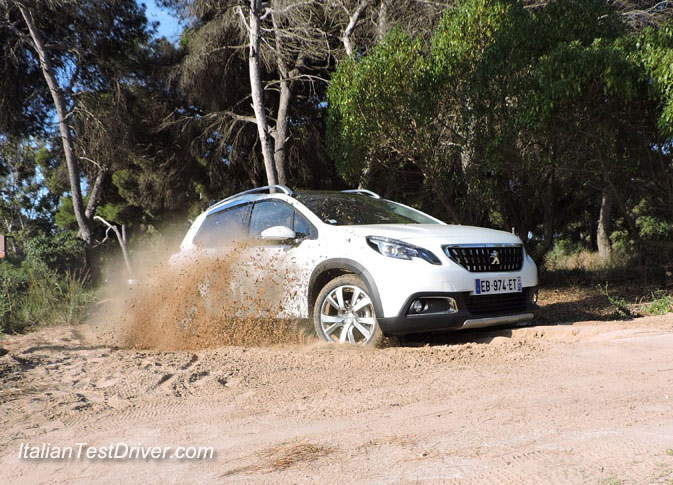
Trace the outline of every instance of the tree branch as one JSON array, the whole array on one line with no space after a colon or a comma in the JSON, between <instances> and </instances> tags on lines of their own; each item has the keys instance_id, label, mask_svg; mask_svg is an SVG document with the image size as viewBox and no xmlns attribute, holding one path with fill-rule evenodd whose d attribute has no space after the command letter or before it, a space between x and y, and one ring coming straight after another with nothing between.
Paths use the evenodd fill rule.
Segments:
<instances>
[{"instance_id":1,"label":"tree branch","mask_svg":"<svg viewBox=\"0 0 673 485\"><path fill-rule=\"evenodd\" d=\"M126 266L129 276L133 277L133 271L130 262L127 250L125 236L119 231L118 227L110 223L100 216L95 216L94 219L100 221L107 226L106 237L103 242L107 239L108 231L110 230L114 231L120 245Z\"/></svg>"},{"instance_id":2,"label":"tree branch","mask_svg":"<svg viewBox=\"0 0 673 485\"><path fill-rule=\"evenodd\" d=\"M89 198L85 212L85 216L87 219L91 219L95 212L99 202L102 196L103 191L103 187L105 179L108 169L97 164L100 169L97 175L93 185L91 189Z\"/></svg>"},{"instance_id":3,"label":"tree branch","mask_svg":"<svg viewBox=\"0 0 673 485\"><path fill-rule=\"evenodd\" d=\"M304 74L294 76L290 77L266 82L265 86L265 90L271 86L279 84L285 81L292 81L302 79L306 79L322 81L322 82L329 83L329 80L316 75Z\"/></svg>"},{"instance_id":4,"label":"tree branch","mask_svg":"<svg viewBox=\"0 0 673 485\"><path fill-rule=\"evenodd\" d=\"M349 22L344 31L342 35L341 40L348 56L352 58L353 48L350 39L350 37L360 18L372 0L362 0L353 14L350 17Z\"/></svg>"},{"instance_id":5,"label":"tree branch","mask_svg":"<svg viewBox=\"0 0 673 485\"><path fill-rule=\"evenodd\" d=\"M222 115L224 115L238 121L246 122L247 123L257 124L257 120L255 116L242 115L234 112L230 110L223 110L225 111L212 112L202 116L203 119L207 119L216 118Z\"/></svg>"}]
</instances>

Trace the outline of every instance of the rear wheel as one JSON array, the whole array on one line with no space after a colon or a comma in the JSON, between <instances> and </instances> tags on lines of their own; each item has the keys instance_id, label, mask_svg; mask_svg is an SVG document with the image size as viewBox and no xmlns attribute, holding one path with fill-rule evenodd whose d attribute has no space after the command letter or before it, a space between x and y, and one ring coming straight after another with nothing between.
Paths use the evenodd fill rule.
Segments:
<instances>
[{"instance_id":1,"label":"rear wheel","mask_svg":"<svg viewBox=\"0 0 673 485\"><path fill-rule=\"evenodd\" d=\"M330 281L320 292L314 305L314 324L317 335L328 342L347 343L369 346L376 346L381 340L383 335L377 322L373 303L366 284L357 275L347 274Z\"/></svg>"}]
</instances>

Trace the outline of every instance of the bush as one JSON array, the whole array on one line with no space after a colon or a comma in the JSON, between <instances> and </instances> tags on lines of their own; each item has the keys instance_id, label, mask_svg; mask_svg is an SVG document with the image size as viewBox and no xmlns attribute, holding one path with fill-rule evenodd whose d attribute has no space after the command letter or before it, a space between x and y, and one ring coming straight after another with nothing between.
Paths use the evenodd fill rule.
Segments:
<instances>
[{"instance_id":1,"label":"bush","mask_svg":"<svg viewBox=\"0 0 673 485\"><path fill-rule=\"evenodd\" d=\"M612 258L606 260L601 258L597 252L583 249L581 245L563 240L559 240L555 245L553 249L546 255L544 263L544 268L549 271L569 271L578 270L584 272L607 272L627 268L632 266L634 262L634 256L622 247L617 247L613 248Z\"/></svg>"},{"instance_id":2,"label":"bush","mask_svg":"<svg viewBox=\"0 0 673 485\"><path fill-rule=\"evenodd\" d=\"M71 273L60 274L48 268L40 260L32 260L17 266L7 262L0 262L0 333L22 333L39 326L58 324L73 324L82 322L85 317L87 305L93 301L93 291L86 287L85 278Z\"/></svg>"},{"instance_id":3,"label":"bush","mask_svg":"<svg viewBox=\"0 0 673 485\"><path fill-rule=\"evenodd\" d=\"M45 325L78 323L84 320L87 305L93 301L93 291L88 288L86 275L81 270L84 260L84 247L82 241L71 233L65 231L49 235L39 235L25 241L25 259L19 262L7 261L0 262L0 333L21 333L37 327Z\"/></svg>"},{"instance_id":4,"label":"bush","mask_svg":"<svg viewBox=\"0 0 673 485\"><path fill-rule=\"evenodd\" d=\"M637 281L639 285L654 278L650 269L639 262L637 253L628 250L626 246L614 247L610 258L606 260L600 257L599 252L582 249L581 245L560 241L545 257L543 264L539 266L540 285L595 285L607 282Z\"/></svg>"},{"instance_id":5,"label":"bush","mask_svg":"<svg viewBox=\"0 0 673 485\"><path fill-rule=\"evenodd\" d=\"M83 266L85 254L83 242L71 232L64 231L51 235L41 235L31 238L26 244L26 262L32 265L43 265L50 270L64 274L68 272L76 271Z\"/></svg>"},{"instance_id":6,"label":"bush","mask_svg":"<svg viewBox=\"0 0 673 485\"><path fill-rule=\"evenodd\" d=\"M647 302L641 304L641 312L646 315L662 315L673 312L673 294L670 293L663 290L659 290L652 292L651 301Z\"/></svg>"}]
</instances>

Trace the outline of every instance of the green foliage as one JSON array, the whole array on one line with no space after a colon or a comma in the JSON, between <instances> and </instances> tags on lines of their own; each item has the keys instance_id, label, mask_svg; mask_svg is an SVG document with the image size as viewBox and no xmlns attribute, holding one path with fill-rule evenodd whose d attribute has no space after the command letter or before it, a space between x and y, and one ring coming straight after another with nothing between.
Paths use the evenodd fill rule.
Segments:
<instances>
[{"instance_id":1,"label":"green foliage","mask_svg":"<svg viewBox=\"0 0 673 485\"><path fill-rule=\"evenodd\" d=\"M94 299L93 291L87 287L84 278L73 273L59 274L47 268L46 264L23 264L18 266L2 261L0 265L0 333L21 333L39 326L55 324L76 324L84 321L87 307Z\"/></svg>"},{"instance_id":2,"label":"green foliage","mask_svg":"<svg viewBox=\"0 0 673 485\"><path fill-rule=\"evenodd\" d=\"M661 111L658 121L660 129L663 135L669 137L673 136L673 24L670 23L659 28L649 27L641 34L636 44L637 50L633 57L641 62L646 70L653 89L652 94L661 106Z\"/></svg>"},{"instance_id":3,"label":"green foliage","mask_svg":"<svg viewBox=\"0 0 673 485\"><path fill-rule=\"evenodd\" d=\"M604 286L598 285L598 288L601 293L606 296L609 302L614 308L612 318L630 318L640 316L637 312L632 311L628 303L625 299L621 298L615 297L609 294L607 281Z\"/></svg>"},{"instance_id":4,"label":"green foliage","mask_svg":"<svg viewBox=\"0 0 673 485\"><path fill-rule=\"evenodd\" d=\"M571 257L581 252L584 248L580 242L569 239L557 239L551 251L546 256L547 261L554 261Z\"/></svg>"},{"instance_id":5,"label":"green foliage","mask_svg":"<svg viewBox=\"0 0 673 485\"><path fill-rule=\"evenodd\" d=\"M673 312L673 296L668 292L661 290L652 292L651 301L641 304L641 312L646 315L662 315Z\"/></svg>"},{"instance_id":6,"label":"green foliage","mask_svg":"<svg viewBox=\"0 0 673 485\"><path fill-rule=\"evenodd\" d=\"M643 239L652 240L670 241L673 240L673 222L667 220L663 220L649 215L647 216L642 216L638 218L637 223L640 229L640 235Z\"/></svg>"},{"instance_id":7,"label":"green foliage","mask_svg":"<svg viewBox=\"0 0 673 485\"><path fill-rule=\"evenodd\" d=\"M468 0L457 3L456 8L448 11L442 19L432 39L432 47L430 55L435 72L441 77L454 75L469 70L471 66L487 58L499 64L512 61L499 56L512 48L517 36L511 35L521 28L520 35L527 29L528 18L524 11L521 3L501 0Z\"/></svg>"},{"instance_id":8,"label":"green foliage","mask_svg":"<svg viewBox=\"0 0 673 485\"><path fill-rule=\"evenodd\" d=\"M644 69L634 40L617 11L602 0L573 1L559 0L528 10L521 1L489 0L461 0L444 15L432 37L429 49L409 35L396 30L365 56L340 63L328 91L330 122L328 129L329 148L342 176L352 183L363 183L362 174L380 168L371 182L387 187L398 184L410 163L434 193L434 207L449 209L453 220L475 224L495 224L509 231L513 227L525 238L531 232L535 237L529 244L538 258L552 247L554 235L576 222L576 214L596 210L593 204L607 185L616 193L622 209L633 203L638 184L652 156L652 142L657 138L649 86L652 69ZM620 228L634 235L635 224L626 218ZM654 56L668 69L671 64L659 51ZM652 170L671 172L664 161Z\"/></svg>"},{"instance_id":9,"label":"green foliage","mask_svg":"<svg viewBox=\"0 0 673 485\"><path fill-rule=\"evenodd\" d=\"M30 10L44 43L48 48L52 66L59 81L63 83L65 96L69 96L72 90L96 91L105 90L115 85L115 79L131 70L139 58L139 46L146 42L150 33L143 8L134 0L117 0L113 2L62 0L57 2L35 2L23 4ZM43 122L49 119L53 104L39 65L39 58L32 47L22 44L28 37L28 31L15 2L0 2L0 17L4 25L0 26L0 69L3 74L0 78L0 90L4 95L0 101L0 133L31 135L50 132L53 127L51 122Z\"/></svg>"},{"instance_id":10,"label":"green foliage","mask_svg":"<svg viewBox=\"0 0 673 485\"><path fill-rule=\"evenodd\" d=\"M77 232L77 223L74 211L72 197L68 196L64 196L60 198L60 202L54 216L54 221L59 228Z\"/></svg>"},{"instance_id":11,"label":"green foliage","mask_svg":"<svg viewBox=\"0 0 673 485\"><path fill-rule=\"evenodd\" d=\"M84 320L87 305L93 301L93 292L88 286L87 276L82 270L84 259L84 249L83 242L70 232L64 231L52 235L42 234L28 238L24 243L25 258L20 262L0 261L0 333L20 333L38 326L60 323L71 324L80 322Z\"/></svg>"},{"instance_id":12,"label":"green foliage","mask_svg":"<svg viewBox=\"0 0 673 485\"><path fill-rule=\"evenodd\" d=\"M669 219L666 211L662 210L664 206L658 200L650 198L643 198L634 208L634 213L637 217L637 223L640 238L646 241L673 241L673 221Z\"/></svg>"},{"instance_id":13,"label":"green foliage","mask_svg":"<svg viewBox=\"0 0 673 485\"><path fill-rule=\"evenodd\" d=\"M580 2L566 1L549 2L543 9L539 9L535 14L537 27L536 32L539 47L558 42L571 42L576 41L585 46L590 46L597 38L610 39L618 39L626 33L626 27L619 13L604 0L584 0Z\"/></svg>"},{"instance_id":14,"label":"green foliage","mask_svg":"<svg viewBox=\"0 0 673 485\"><path fill-rule=\"evenodd\" d=\"M558 45L555 49L539 58L531 92L524 102L522 115L529 126L542 127L561 109L565 109L577 99L584 97L588 90L595 89L599 95L618 98L623 102L628 102L638 96L639 76L638 66L631 62L619 44L598 37L590 45L584 45L578 40ZM604 99L595 99L600 103L605 103Z\"/></svg>"},{"instance_id":15,"label":"green foliage","mask_svg":"<svg viewBox=\"0 0 673 485\"><path fill-rule=\"evenodd\" d=\"M413 143L414 130L422 130L433 100L427 94L425 87L426 63L420 42L412 40L408 34L396 29L369 55L358 61L350 59L343 62L333 77L327 95L333 115L330 119L331 133L330 143L338 169L344 178L352 183L358 183L364 159L369 156L364 149L368 146L384 152L390 146L390 139L394 138L400 143Z\"/></svg>"},{"instance_id":16,"label":"green foliage","mask_svg":"<svg viewBox=\"0 0 673 485\"><path fill-rule=\"evenodd\" d=\"M45 149L37 140L32 142L13 136L4 137L0 136L0 233L10 235L14 238L14 244L21 253L23 249L23 242L36 232L43 230L50 226L52 222L52 213L56 198L44 188L42 180L43 173L38 163Z\"/></svg>"},{"instance_id":17,"label":"green foliage","mask_svg":"<svg viewBox=\"0 0 673 485\"><path fill-rule=\"evenodd\" d=\"M50 236L44 235L37 236L29 240L26 245L26 264L35 267L43 267L47 270L60 273L76 272L84 266L84 243L72 233L67 231L62 231Z\"/></svg>"}]
</instances>

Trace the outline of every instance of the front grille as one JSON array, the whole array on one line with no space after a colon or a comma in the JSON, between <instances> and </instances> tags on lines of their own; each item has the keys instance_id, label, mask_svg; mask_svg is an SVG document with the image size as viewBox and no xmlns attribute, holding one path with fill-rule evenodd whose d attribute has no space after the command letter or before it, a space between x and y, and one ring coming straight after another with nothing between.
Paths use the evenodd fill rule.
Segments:
<instances>
[{"instance_id":1,"label":"front grille","mask_svg":"<svg viewBox=\"0 0 673 485\"><path fill-rule=\"evenodd\" d=\"M471 272L479 273L484 272L500 272L517 271L521 269L523 262L523 248L521 245L503 246L492 245L494 246L444 246L443 248L447 256L455 262Z\"/></svg>"},{"instance_id":2,"label":"front grille","mask_svg":"<svg viewBox=\"0 0 673 485\"><path fill-rule=\"evenodd\" d=\"M526 292L519 293L515 293L492 295L470 295L466 296L466 305L469 312L473 315L489 315L513 313L526 310Z\"/></svg>"}]
</instances>

